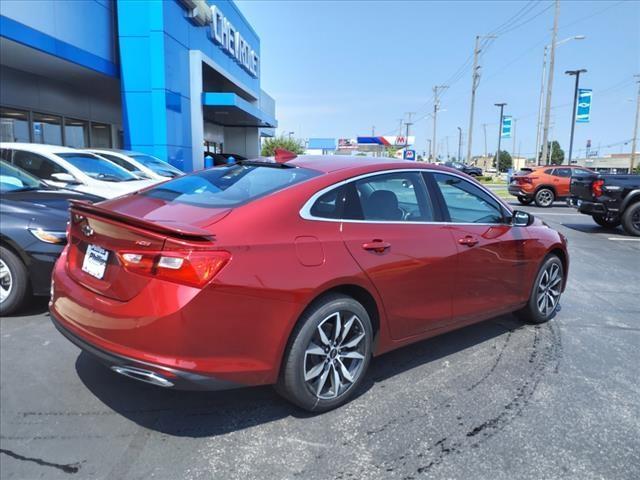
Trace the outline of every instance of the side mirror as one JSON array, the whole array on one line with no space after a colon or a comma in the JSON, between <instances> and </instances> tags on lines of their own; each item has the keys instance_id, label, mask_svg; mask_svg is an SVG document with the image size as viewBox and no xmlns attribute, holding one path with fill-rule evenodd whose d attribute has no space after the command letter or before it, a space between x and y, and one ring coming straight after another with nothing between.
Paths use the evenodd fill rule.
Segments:
<instances>
[{"instance_id":1,"label":"side mirror","mask_svg":"<svg viewBox=\"0 0 640 480\"><path fill-rule=\"evenodd\" d=\"M534 216L524 211L519 210L515 210L512 217L511 221L513 226L517 226L524 227L531 225L534 220Z\"/></svg>"},{"instance_id":2,"label":"side mirror","mask_svg":"<svg viewBox=\"0 0 640 480\"><path fill-rule=\"evenodd\" d=\"M76 185L80 183L74 176L68 173L54 173L52 174L51 175L51 180L69 184L74 184Z\"/></svg>"}]
</instances>

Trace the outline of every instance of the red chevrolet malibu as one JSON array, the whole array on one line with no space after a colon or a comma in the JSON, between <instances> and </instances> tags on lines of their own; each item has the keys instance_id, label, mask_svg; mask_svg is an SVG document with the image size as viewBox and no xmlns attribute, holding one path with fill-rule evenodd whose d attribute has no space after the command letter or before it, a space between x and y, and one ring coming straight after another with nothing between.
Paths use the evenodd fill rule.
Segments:
<instances>
[{"instance_id":1,"label":"red chevrolet malibu","mask_svg":"<svg viewBox=\"0 0 640 480\"><path fill-rule=\"evenodd\" d=\"M163 387L213 389L274 383L287 399L308 410L325 411L347 402L362 381L372 357L399 347L508 312L518 312L529 321L539 323L553 318L566 283L568 256L564 237L527 213L513 210L473 179L457 171L438 166L385 159L306 156L282 162L257 160L196 172L126 196L96 204L76 202L71 210L68 245L55 267L50 308L52 321L66 337L120 374Z\"/></svg>"}]
</instances>

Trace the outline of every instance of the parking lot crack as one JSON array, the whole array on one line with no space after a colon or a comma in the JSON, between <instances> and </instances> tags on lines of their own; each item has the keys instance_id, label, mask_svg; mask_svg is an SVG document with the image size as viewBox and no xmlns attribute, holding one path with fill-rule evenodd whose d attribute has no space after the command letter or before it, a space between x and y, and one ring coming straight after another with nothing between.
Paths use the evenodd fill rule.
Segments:
<instances>
[{"instance_id":1,"label":"parking lot crack","mask_svg":"<svg viewBox=\"0 0 640 480\"><path fill-rule=\"evenodd\" d=\"M44 466L55 468L61 470L66 473L73 474L77 473L80 468L80 463L63 464L59 464L46 461L38 458L32 457L26 457L7 449L0 449L0 453L3 453L17 460L31 462L35 463L39 465Z\"/></svg>"}]
</instances>

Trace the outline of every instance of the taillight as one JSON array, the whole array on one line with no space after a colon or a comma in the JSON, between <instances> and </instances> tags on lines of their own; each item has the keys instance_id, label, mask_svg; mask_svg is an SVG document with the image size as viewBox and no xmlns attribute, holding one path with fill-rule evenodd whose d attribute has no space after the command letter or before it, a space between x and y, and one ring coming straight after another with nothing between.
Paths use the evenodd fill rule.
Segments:
<instances>
[{"instance_id":1,"label":"taillight","mask_svg":"<svg viewBox=\"0 0 640 480\"><path fill-rule=\"evenodd\" d=\"M215 276L228 262L231 256L229 252L218 250L214 251L198 250L190 251L121 251L117 253L119 259L124 269L130 272L196 287L202 287L211 281Z\"/></svg>"},{"instance_id":2,"label":"taillight","mask_svg":"<svg viewBox=\"0 0 640 480\"><path fill-rule=\"evenodd\" d=\"M525 183L529 184L533 184L533 179L536 177L530 177L526 176L528 177L521 177L517 178L517 181L521 184L525 184Z\"/></svg>"},{"instance_id":3,"label":"taillight","mask_svg":"<svg viewBox=\"0 0 640 480\"><path fill-rule=\"evenodd\" d=\"M591 186L593 196L597 198L599 197L603 194L603 190L604 180L600 179L594 180Z\"/></svg>"}]
</instances>

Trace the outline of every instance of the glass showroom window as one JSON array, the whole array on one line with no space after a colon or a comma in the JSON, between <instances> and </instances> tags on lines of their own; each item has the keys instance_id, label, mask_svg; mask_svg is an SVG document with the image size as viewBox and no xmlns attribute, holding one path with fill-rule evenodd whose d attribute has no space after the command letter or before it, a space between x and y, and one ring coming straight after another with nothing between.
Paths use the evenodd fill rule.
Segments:
<instances>
[{"instance_id":1,"label":"glass showroom window","mask_svg":"<svg viewBox=\"0 0 640 480\"><path fill-rule=\"evenodd\" d=\"M28 113L23 111L15 110L7 108L0 108L0 141L5 142L30 142L29 131Z\"/></svg>"},{"instance_id":2,"label":"glass showroom window","mask_svg":"<svg viewBox=\"0 0 640 480\"><path fill-rule=\"evenodd\" d=\"M80 120L65 118L65 144L70 147L77 148L83 148L88 147L89 143L88 136L88 123Z\"/></svg>"},{"instance_id":3,"label":"glass showroom window","mask_svg":"<svg viewBox=\"0 0 640 480\"><path fill-rule=\"evenodd\" d=\"M62 145L62 124L61 117L46 114L34 113L33 116L33 142L37 143L57 145Z\"/></svg>"},{"instance_id":4,"label":"glass showroom window","mask_svg":"<svg viewBox=\"0 0 640 480\"><path fill-rule=\"evenodd\" d=\"M91 146L98 148L112 148L111 130L110 125L92 122L91 125Z\"/></svg>"}]
</instances>

